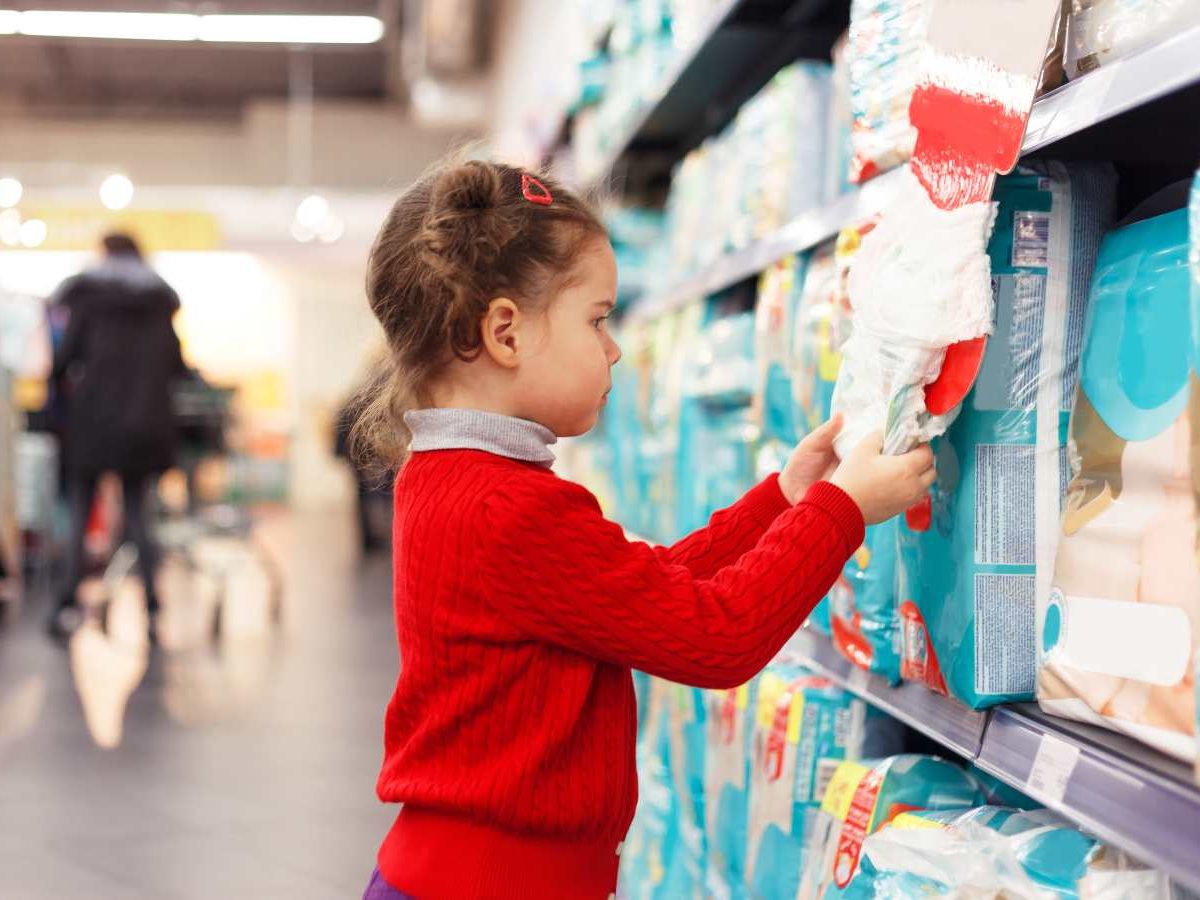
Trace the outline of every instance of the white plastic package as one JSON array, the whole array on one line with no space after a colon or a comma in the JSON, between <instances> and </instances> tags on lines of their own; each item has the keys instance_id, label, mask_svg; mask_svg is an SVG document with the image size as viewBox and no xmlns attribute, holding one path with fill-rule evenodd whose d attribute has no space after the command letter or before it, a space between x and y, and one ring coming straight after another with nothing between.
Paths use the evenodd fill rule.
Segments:
<instances>
[{"instance_id":1,"label":"white plastic package","mask_svg":"<svg viewBox=\"0 0 1200 900\"><path fill-rule=\"evenodd\" d=\"M1185 28L1200 24L1200 5L1194 0L1073 0L1071 16L1068 22L1065 66L1067 77L1072 79L1165 39Z\"/></svg>"}]
</instances>

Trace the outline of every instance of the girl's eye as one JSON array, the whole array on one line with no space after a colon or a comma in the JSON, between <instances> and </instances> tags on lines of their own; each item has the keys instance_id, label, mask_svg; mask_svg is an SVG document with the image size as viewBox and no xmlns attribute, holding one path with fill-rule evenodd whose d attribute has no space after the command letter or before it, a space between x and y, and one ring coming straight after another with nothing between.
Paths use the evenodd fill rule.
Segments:
<instances>
[{"instance_id":1,"label":"girl's eye","mask_svg":"<svg viewBox=\"0 0 1200 900\"><path fill-rule=\"evenodd\" d=\"M610 317L610 313L593 320L593 327L598 330L602 327L604 322L606 322Z\"/></svg>"}]
</instances>

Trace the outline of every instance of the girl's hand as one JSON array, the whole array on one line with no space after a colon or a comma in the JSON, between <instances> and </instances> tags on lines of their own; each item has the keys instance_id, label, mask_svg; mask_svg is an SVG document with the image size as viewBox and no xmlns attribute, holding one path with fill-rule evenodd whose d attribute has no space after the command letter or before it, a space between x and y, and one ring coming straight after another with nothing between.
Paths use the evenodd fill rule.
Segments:
<instances>
[{"instance_id":1,"label":"girl's hand","mask_svg":"<svg viewBox=\"0 0 1200 900\"><path fill-rule=\"evenodd\" d=\"M828 479L839 465L832 443L842 428L843 420L841 413L837 413L826 422L806 436L796 447L779 477L779 484L788 502L794 505L802 499L810 487L818 481Z\"/></svg>"},{"instance_id":2,"label":"girl's hand","mask_svg":"<svg viewBox=\"0 0 1200 900\"><path fill-rule=\"evenodd\" d=\"M880 523L908 509L923 497L936 478L934 457L928 444L922 445L900 456L888 456L881 453L883 438L881 433L875 432L850 452L829 480L848 494L858 504L867 525Z\"/></svg>"}]
</instances>

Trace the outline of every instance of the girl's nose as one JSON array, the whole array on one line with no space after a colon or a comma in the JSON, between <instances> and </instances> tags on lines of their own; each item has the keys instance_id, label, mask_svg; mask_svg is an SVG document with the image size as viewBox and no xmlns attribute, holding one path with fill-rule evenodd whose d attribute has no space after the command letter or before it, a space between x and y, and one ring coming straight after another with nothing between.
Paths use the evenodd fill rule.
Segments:
<instances>
[{"instance_id":1,"label":"girl's nose","mask_svg":"<svg viewBox=\"0 0 1200 900\"><path fill-rule=\"evenodd\" d=\"M622 353L618 344L610 337L608 341L609 345L608 352L609 365L612 366L616 364L622 357Z\"/></svg>"}]
</instances>

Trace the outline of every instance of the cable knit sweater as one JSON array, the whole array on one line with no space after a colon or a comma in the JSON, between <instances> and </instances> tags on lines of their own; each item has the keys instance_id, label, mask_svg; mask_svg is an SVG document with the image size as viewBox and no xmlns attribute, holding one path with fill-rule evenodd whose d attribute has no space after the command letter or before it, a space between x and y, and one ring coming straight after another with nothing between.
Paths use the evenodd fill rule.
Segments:
<instances>
[{"instance_id":1,"label":"cable knit sweater","mask_svg":"<svg viewBox=\"0 0 1200 900\"><path fill-rule=\"evenodd\" d=\"M831 484L819 482L792 508L772 475L701 530L673 546L657 548L628 540L620 527L604 519L597 501L585 488L555 476L536 452L521 453L521 441L545 451L546 433L533 423L459 411L412 421L415 446L455 447L413 453L396 480L394 605L402 669L385 721L385 759L377 787L381 799L405 804L379 853L379 868L390 885L417 898L599 898L615 892L620 849L636 805L636 711L630 668L686 684L712 688L735 687L759 672L804 621L863 538L862 514L850 498Z\"/></svg>"}]
</instances>

